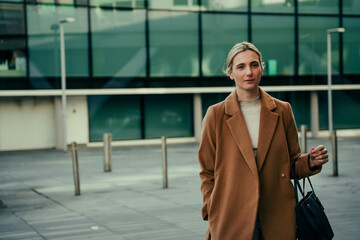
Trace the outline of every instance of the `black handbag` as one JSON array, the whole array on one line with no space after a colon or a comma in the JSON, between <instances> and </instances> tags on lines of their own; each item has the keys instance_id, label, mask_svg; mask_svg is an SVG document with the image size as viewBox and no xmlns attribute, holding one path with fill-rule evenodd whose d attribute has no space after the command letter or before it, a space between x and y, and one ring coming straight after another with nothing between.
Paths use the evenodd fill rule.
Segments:
<instances>
[{"instance_id":1,"label":"black handbag","mask_svg":"<svg viewBox=\"0 0 360 240\"><path fill-rule=\"evenodd\" d=\"M294 186L296 202L295 210L296 214L297 226L297 235L299 240L328 240L333 238L334 234L330 224L326 215L324 211L324 208L315 193L309 177L307 178L312 190L304 196L305 190L305 179L303 179L303 189L300 185L295 171L295 164L293 170L294 176ZM298 202L298 188L303 198Z\"/></svg>"}]
</instances>

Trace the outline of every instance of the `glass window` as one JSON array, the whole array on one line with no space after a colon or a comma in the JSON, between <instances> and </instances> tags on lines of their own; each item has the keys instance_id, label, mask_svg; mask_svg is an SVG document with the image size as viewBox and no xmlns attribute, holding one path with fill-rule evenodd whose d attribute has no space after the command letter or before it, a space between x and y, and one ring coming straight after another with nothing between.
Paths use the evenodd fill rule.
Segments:
<instances>
[{"instance_id":1,"label":"glass window","mask_svg":"<svg viewBox=\"0 0 360 240\"><path fill-rule=\"evenodd\" d=\"M224 100L230 94L228 93L212 93L208 94L201 94L202 102L202 113L203 117L206 115L208 108L212 105L220 102Z\"/></svg>"},{"instance_id":2,"label":"glass window","mask_svg":"<svg viewBox=\"0 0 360 240\"><path fill-rule=\"evenodd\" d=\"M26 65L25 44L25 38L4 38L0 37L0 77L22 77L26 76Z\"/></svg>"},{"instance_id":3,"label":"glass window","mask_svg":"<svg viewBox=\"0 0 360 240\"><path fill-rule=\"evenodd\" d=\"M292 109L296 123L298 129L300 129L301 125L307 125L308 128L311 129L310 118L311 118L310 113L311 109L310 108L311 103L310 92L304 92L300 91L296 92L292 91L287 91L289 92L270 92L269 94L274 97L280 100L288 102L291 104Z\"/></svg>"},{"instance_id":4,"label":"glass window","mask_svg":"<svg viewBox=\"0 0 360 240\"><path fill-rule=\"evenodd\" d=\"M290 16L264 16L254 15L252 18L252 41L262 54L263 60L265 63L264 75L272 76L281 75L290 75L294 74L295 56L295 48L294 17Z\"/></svg>"},{"instance_id":5,"label":"glass window","mask_svg":"<svg viewBox=\"0 0 360 240\"><path fill-rule=\"evenodd\" d=\"M294 12L294 0L261 0L263 1L255 0L251 0L251 11L254 12Z\"/></svg>"},{"instance_id":6,"label":"glass window","mask_svg":"<svg viewBox=\"0 0 360 240\"><path fill-rule=\"evenodd\" d=\"M326 29L338 27L338 18L326 17L299 17L299 63L298 70L300 75L312 75L327 74L327 36ZM331 44L332 58L332 65L333 73L335 74L339 72L339 35L340 34L336 33L331 36L332 40Z\"/></svg>"},{"instance_id":7,"label":"glass window","mask_svg":"<svg viewBox=\"0 0 360 240\"><path fill-rule=\"evenodd\" d=\"M39 4L43 3L48 4L55 4L55 0L24 0L28 3L34 3L32 4L36 3Z\"/></svg>"},{"instance_id":8,"label":"glass window","mask_svg":"<svg viewBox=\"0 0 360 240\"><path fill-rule=\"evenodd\" d=\"M145 28L145 10L140 10L128 11L106 10L97 8L91 10L92 47L93 71L94 76L145 76L146 72Z\"/></svg>"},{"instance_id":9,"label":"glass window","mask_svg":"<svg viewBox=\"0 0 360 240\"><path fill-rule=\"evenodd\" d=\"M358 90L356 91L333 91L333 98L334 96L333 102L334 106L333 115L334 128L339 129L360 128L360 111L358 111L360 108L360 97L359 99L360 91Z\"/></svg>"},{"instance_id":10,"label":"glass window","mask_svg":"<svg viewBox=\"0 0 360 240\"><path fill-rule=\"evenodd\" d=\"M88 96L89 122L89 128L90 142L103 141L103 133L111 133L113 141L120 140L141 139L141 121L140 100L140 96L128 96L109 95L105 96Z\"/></svg>"},{"instance_id":11,"label":"glass window","mask_svg":"<svg viewBox=\"0 0 360 240\"><path fill-rule=\"evenodd\" d=\"M356 14L360 15L360 1L352 0L342 0L343 8L343 13L346 14Z\"/></svg>"},{"instance_id":12,"label":"glass window","mask_svg":"<svg viewBox=\"0 0 360 240\"><path fill-rule=\"evenodd\" d=\"M345 74L349 74L360 73L359 63L360 49L360 18L346 18L346 16L343 20L343 24L346 31L343 35L343 70Z\"/></svg>"},{"instance_id":13,"label":"glass window","mask_svg":"<svg viewBox=\"0 0 360 240\"><path fill-rule=\"evenodd\" d=\"M94 6L109 7L118 7L135 8L141 8L145 7L145 0L90 0L90 4Z\"/></svg>"},{"instance_id":14,"label":"glass window","mask_svg":"<svg viewBox=\"0 0 360 240\"><path fill-rule=\"evenodd\" d=\"M149 2L149 8L154 9L176 9L193 10L197 10L199 9L198 2L197 0L148 0Z\"/></svg>"},{"instance_id":15,"label":"glass window","mask_svg":"<svg viewBox=\"0 0 360 240\"><path fill-rule=\"evenodd\" d=\"M358 90L346 91L342 90L340 91L333 91L333 119L334 129L345 129L360 128L360 111L355 111L360 108L360 98L359 100L360 91ZM328 129L328 107L320 107L319 110L319 125L320 129ZM319 93L319 106L328 106L328 97L327 92L323 91Z\"/></svg>"},{"instance_id":16,"label":"glass window","mask_svg":"<svg viewBox=\"0 0 360 240\"><path fill-rule=\"evenodd\" d=\"M247 2L249 1L247 0L201 0L202 4L201 6L203 10L216 11L247 11L248 6Z\"/></svg>"},{"instance_id":17,"label":"glass window","mask_svg":"<svg viewBox=\"0 0 360 240\"><path fill-rule=\"evenodd\" d=\"M223 69L226 63L227 54L233 46L236 43L248 40L247 23L247 15L219 14L203 14L202 16L202 39L203 43L202 46L203 50L202 69L204 76L224 76Z\"/></svg>"},{"instance_id":18,"label":"glass window","mask_svg":"<svg viewBox=\"0 0 360 240\"><path fill-rule=\"evenodd\" d=\"M145 139L154 138L160 138L161 136L170 137L188 137L193 136L192 105L192 95L146 95L145 98Z\"/></svg>"},{"instance_id":19,"label":"glass window","mask_svg":"<svg viewBox=\"0 0 360 240\"><path fill-rule=\"evenodd\" d=\"M24 9L22 4L9 4L1 3L0 6L0 20L1 24L0 31L0 35L17 34L24 34L25 32L24 13Z\"/></svg>"},{"instance_id":20,"label":"glass window","mask_svg":"<svg viewBox=\"0 0 360 240\"><path fill-rule=\"evenodd\" d=\"M198 15L195 13L179 12L149 11L149 18L150 40L150 72L151 76L199 76L199 61L198 38Z\"/></svg>"},{"instance_id":21,"label":"glass window","mask_svg":"<svg viewBox=\"0 0 360 240\"><path fill-rule=\"evenodd\" d=\"M322 14L332 13L336 14L339 13L339 0L298 0L298 12L301 13L324 13Z\"/></svg>"},{"instance_id":22,"label":"glass window","mask_svg":"<svg viewBox=\"0 0 360 240\"><path fill-rule=\"evenodd\" d=\"M58 7L45 5L28 5L27 10L28 22L28 29L29 65L30 77L42 77L47 76L56 77L60 76L60 52L59 29L59 19L63 18L72 17L77 21L70 23L64 23L65 46L66 64L66 72L67 76L88 76L88 33L87 8L78 8L67 6Z\"/></svg>"}]
</instances>

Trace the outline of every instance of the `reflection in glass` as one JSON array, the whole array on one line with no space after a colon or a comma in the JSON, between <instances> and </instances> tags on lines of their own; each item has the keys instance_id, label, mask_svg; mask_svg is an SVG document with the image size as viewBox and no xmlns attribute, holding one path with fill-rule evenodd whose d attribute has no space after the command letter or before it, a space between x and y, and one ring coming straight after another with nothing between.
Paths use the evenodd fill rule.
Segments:
<instances>
[{"instance_id":1,"label":"reflection in glass","mask_svg":"<svg viewBox=\"0 0 360 240\"><path fill-rule=\"evenodd\" d=\"M345 129L360 128L360 111L358 111L360 108L360 97L359 99L360 92L359 90L347 91L342 90L342 91L333 91L334 105L334 129ZM351 117L343 117L345 116L349 116L349 113L351 113Z\"/></svg>"},{"instance_id":2,"label":"reflection in glass","mask_svg":"<svg viewBox=\"0 0 360 240\"><path fill-rule=\"evenodd\" d=\"M90 142L101 141L104 133L111 133L113 141L120 140L141 139L141 123L140 100L140 96L118 96L108 95L106 96L88 96L89 122L89 128Z\"/></svg>"},{"instance_id":3,"label":"reflection in glass","mask_svg":"<svg viewBox=\"0 0 360 240\"><path fill-rule=\"evenodd\" d=\"M294 0L261 0L263 1L255 0L251 0L251 11L254 12L290 12L288 13L294 12Z\"/></svg>"},{"instance_id":4,"label":"reflection in glass","mask_svg":"<svg viewBox=\"0 0 360 240\"><path fill-rule=\"evenodd\" d=\"M192 111L192 95L146 95L145 98L145 139L154 138L160 138L161 136L172 137L188 137L193 136Z\"/></svg>"},{"instance_id":5,"label":"reflection in glass","mask_svg":"<svg viewBox=\"0 0 360 240\"><path fill-rule=\"evenodd\" d=\"M299 17L299 63L298 70L300 75L306 75L327 74L327 38L326 29L338 27L338 18L328 17ZM337 74L339 71L339 34L332 34L332 73Z\"/></svg>"},{"instance_id":6,"label":"reflection in glass","mask_svg":"<svg viewBox=\"0 0 360 240\"><path fill-rule=\"evenodd\" d=\"M343 35L343 68L344 74L359 74L360 72L359 64L360 48L360 18L346 18L346 16L343 20L343 25L346 31Z\"/></svg>"},{"instance_id":7,"label":"reflection in glass","mask_svg":"<svg viewBox=\"0 0 360 240\"><path fill-rule=\"evenodd\" d=\"M118 7L135 8L141 8L145 7L145 0L90 0L90 5L94 6L109 7Z\"/></svg>"},{"instance_id":8,"label":"reflection in glass","mask_svg":"<svg viewBox=\"0 0 360 240\"><path fill-rule=\"evenodd\" d=\"M0 77L22 77L26 76L26 65L25 44L25 39L21 38L0 38Z\"/></svg>"},{"instance_id":9,"label":"reflection in glass","mask_svg":"<svg viewBox=\"0 0 360 240\"><path fill-rule=\"evenodd\" d=\"M355 14L360 15L360 1L358 0L342 0L343 8L343 13L346 14Z\"/></svg>"},{"instance_id":10,"label":"reflection in glass","mask_svg":"<svg viewBox=\"0 0 360 240\"><path fill-rule=\"evenodd\" d=\"M29 63L30 77L56 77L60 76L60 54L59 29L58 22L60 18L72 17L76 19L76 22L64 24L66 59L66 70L67 76L88 76L88 41L87 8L78 8L65 6L59 7L43 5L27 5L28 29Z\"/></svg>"},{"instance_id":11,"label":"reflection in glass","mask_svg":"<svg viewBox=\"0 0 360 240\"><path fill-rule=\"evenodd\" d=\"M220 102L224 100L230 94L228 93L207 93L205 94L201 94L202 110L202 115L203 117L206 115L208 108L212 105Z\"/></svg>"},{"instance_id":12,"label":"reflection in glass","mask_svg":"<svg viewBox=\"0 0 360 240\"><path fill-rule=\"evenodd\" d=\"M23 5L15 4L0 3L0 35L17 34L24 34L25 32L24 14L24 10Z\"/></svg>"},{"instance_id":13,"label":"reflection in glass","mask_svg":"<svg viewBox=\"0 0 360 240\"><path fill-rule=\"evenodd\" d=\"M146 70L145 30L145 10L122 11L110 10L111 11L98 9L91 9L91 18L93 61L93 72L94 76L145 76Z\"/></svg>"},{"instance_id":14,"label":"reflection in glass","mask_svg":"<svg viewBox=\"0 0 360 240\"><path fill-rule=\"evenodd\" d=\"M149 15L150 43L150 72L151 76L198 76L199 72L198 39L198 17L196 13L178 12L173 12L151 11Z\"/></svg>"},{"instance_id":15,"label":"reflection in glass","mask_svg":"<svg viewBox=\"0 0 360 240\"><path fill-rule=\"evenodd\" d=\"M204 76L224 76L223 70L228 52L233 46L236 43L248 40L247 23L247 15L217 14L202 14L202 27L203 53L202 68Z\"/></svg>"},{"instance_id":16,"label":"reflection in glass","mask_svg":"<svg viewBox=\"0 0 360 240\"><path fill-rule=\"evenodd\" d=\"M296 120L296 124L299 130L302 124L309 126L311 129L310 119L311 115L310 114L310 108L311 104L310 99L310 92L296 91L285 91L287 92L281 91L283 92L270 92L270 95L280 100L285 101L290 103L292 108L292 111ZM323 106L327 106L325 105L320 105ZM323 108L321 109L325 109L327 108Z\"/></svg>"},{"instance_id":17,"label":"reflection in glass","mask_svg":"<svg viewBox=\"0 0 360 240\"><path fill-rule=\"evenodd\" d=\"M198 1L196 0L148 0L149 4L149 8L154 9L175 9L194 10L198 10L199 6L198 5Z\"/></svg>"},{"instance_id":18,"label":"reflection in glass","mask_svg":"<svg viewBox=\"0 0 360 240\"><path fill-rule=\"evenodd\" d=\"M298 9L299 13L325 13L323 14L329 13L333 13L337 14L339 11L339 0L298 0Z\"/></svg>"},{"instance_id":19,"label":"reflection in glass","mask_svg":"<svg viewBox=\"0 0 360 240\"><path fill-rule=\"evenodd\" d=\"M295 64L295 60L294 17L290 16L262 16L254 15L252 18L252 36L253 42L261 52L265 66L264 75L272 76L281 75L290 75L294 74Z\"/></svg>"},{"instance_id":20,"label":"reflection in glass","mask_svg":"<svg viewBox=\"0 0 360 240\"><path fill-rule=\"evenodd\" d=\"M241 11L247 11L248 3L247 5L248 0L202 0L202 9L206 10L215 11L232 11L236 12Z\"/></svg>"}]
</instances>

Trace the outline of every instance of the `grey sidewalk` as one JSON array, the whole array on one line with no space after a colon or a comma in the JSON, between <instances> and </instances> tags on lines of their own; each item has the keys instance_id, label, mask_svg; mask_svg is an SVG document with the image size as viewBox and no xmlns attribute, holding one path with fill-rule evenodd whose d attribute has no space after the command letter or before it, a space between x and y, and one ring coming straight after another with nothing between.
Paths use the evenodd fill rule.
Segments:
<instances>
[{"instance_id":1,"label":"grey sidewalk","mask_svg":"<svg viewBox=\"0 0 360 240\"><path fill-rule=\"evenodd\" d=\"M168 145L169 188L164 190L162 184L161 151L160 146L142 147L123 147L113 148L113 170L110 174L103 171L103 149L79 149L79 160L81 195L75 197L71 154L53 150L24 151L16 152L0 152L0 239L125 239L132 240L139 239L158 240L163 239L186 240L202 240L208 224L202 221L200 211L202 204L202 197L200 191L199 168L197 160L197 144L188 144L186 145ZM359 179L360 165L360 138L339 138L339 177L332 177L332 163L327 164L319 175L312 177L315 189L324 206L335 233L335 239L343 240L350 239L360 239L360 183ZM328 141L323 139L308 140L309 147L322 143L328 146Z\"/></svg>"}]
</instances>

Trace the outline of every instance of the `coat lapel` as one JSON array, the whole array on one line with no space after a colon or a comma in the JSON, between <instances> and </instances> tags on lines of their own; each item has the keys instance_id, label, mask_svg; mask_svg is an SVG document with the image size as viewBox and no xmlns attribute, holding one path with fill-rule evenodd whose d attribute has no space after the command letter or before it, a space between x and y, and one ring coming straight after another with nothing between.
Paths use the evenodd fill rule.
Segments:
<instances>
[{"instance_id":1,"label":"coat lapel","mask_svg":"<svg viewBox=\"0 0 360 240\"><path fill-rule=\"evenodd\" d=\"M260 122L259 131L259 138L258 146L257 159L258 171L260 172L265 160L272 139L277 125L278 119L278 114L272 111L276 108L276 104L272 97L266 93L260 88L259 88L261 100Z\"/></svg>"},{"instance_id":2,"label":"coat lapel","mask_svg":"<svg viewBox=\"0 0 360 240\"><path fill-rule=\"evenodd\" d=\"M252 147L249 134L247 128L245 120L241 111L237 96L236 91L233 91L225 101L225 113L231 116L226 122L231 134L235 141L237 145L247 164L253 173L256 178L258 178L258 172Z\"/></svg>"}]
</instances>

